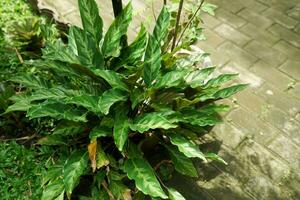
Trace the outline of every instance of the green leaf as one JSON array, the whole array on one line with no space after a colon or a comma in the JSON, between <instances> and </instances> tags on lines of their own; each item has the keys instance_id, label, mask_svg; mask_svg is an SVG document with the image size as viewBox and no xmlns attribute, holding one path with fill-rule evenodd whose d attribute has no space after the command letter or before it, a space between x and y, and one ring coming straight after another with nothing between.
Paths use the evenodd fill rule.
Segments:
<instances>
[{"instance_id":1,"label":"green leaf","mask_svg":"<svg viewBox=\"0 0 300 200\"><path fill-rule=\"evenodd\" d=\"M217 77L212 79L211 79L205 84L204 88L212 87L216 87L219 86L224 83L233 79L239 75L237 74L222 74Z\"/></svg>"},{"instance_id":2,"label":"green leaf","mask_svg":"<svg viewBox=\"0 0 300 200\"><path fill-rule=\"evenodd\" d=\"M97 70L93 70L93 73L98 76L104 79L110 86L114 88L118 88L125 91L128 91L128 89L127 85L123 82L121 78L122 78L121 75L113 71L109 70L103 70L95 69Z\"/></svg>"},{"instance_id":3,"label":"green leaf","mask_svg":"<svg viewBox=\"0 0 300 200\"><path fill-rule=\"evenodd\" d=\"M64 184L62 180L63 179L59 179L49 183L43 191L43 193L41 199L42 200L54 200L59 197L63 192L64 194Z\"/></svg>"},{"instance_id":4,"label":"green leaf","mask_svg":"<svg viewBox=\"0 0 300 200\"><path fill-rule=\"evenodd\" d=\"M77 122L86 122L86 113L83 113L77 109L74 109L73 107L66 105L62 103L49 101L44 101L46 102L40 103L41 104L31 106L27 112L27 116L31 119L43 117L50 117L58 119L64 119Z\"/></svg>"},{"instance_id":5,"label":"green leaf","mask_svg":"<svg viewBox=\"0 0 300 200\"><path fill-rule=\"evenodd\" d=\"M158 44L161 44L161 42L164 42L168 33L168 29L170 24L170 14L167 8L167 7L164 6L161 11L159 15L153 32L153 36L156 40Z\"/></svg>"},{"instance_id":6,"label":"green leaf","mask_svg":"<svg viewBox=\"0 0 300 200\"><path fill-rule=\"evenodd\" d=\"M183 154L184 153L179 152L177 148L173 146L166 146L165 144L165 146L169 153L171 159L173 163L176 170L177 171L184 175L186 175L192 177L198 177L198 175L197 171L194 166L193 162Z\"/></svg>"},{"instance_id":7,"label":"green leaf","mask_svg":"<svg viewBox=\"0 0 300 200\"><path fill-rule=\"evenodd\" d=\"M186 156L190 158L194 158L196 157L201 159L205 162L207 162L207 161L204 154L200 151L198 146L193 142L178 134L174 133L168 135L172 144L177 146L180 152L181 152Z\"/></svg>"},{"instance_id":8,"label":"green leaf","mask_svg":"<svg viewBox=\"0 0 300 200\"><path fill-rule=\"evenodd\" d=\"M176 128L177 126L173 121L169 119L161 113L157 112L152 112L154 113L147 113L143 115L136 118L133 123L130 127L133 131L137 131L141 133L143 133L151 129L158 129L156 128L167 129Z\"/></svg>"},{"instance_id":9,"label":"green leaf","mask_svg":"<svg viewBox=\"0 0 300 200\"><path fill-rule=\"evenodd\" d=\"M185 198L176 190L172 188L168 188L169 196L170 200L185 200Z\"/></svg>"},{"instance_id":10,"label":"green leaf","mask_svg":"<svg viewBox=\"0 0 300 200\"><path fill-rule=\"evenodd\" d=\"M67 98L65 101L68 104L72 104L76 105L81 106L91 111L96 113L99 112L98 105L98 97L94 96L84 95L79 95L81 96L76 96Z\"/></svg>"},{"instance_id":11,"label":"green leaf","mask_svg":"<svg viewBox=\"0 0 300 200\"><path fill-rule=\"evenodd\" d=\"M15 76L10 79L12 81L17 83L22 84L22 85L32 89L47 88L48 86L47 82L39 77L35 75L31 74L23 74L19 76Z\"/></svg>"},{"instance_id":12,"label":"green leaf","mask_svg":"<svg viewBox=\"0 0 300 200\"><path fill-rule=\"evenodd\" d=\"M97 3L93 0L78 0L79 9L82 22L82 23L84 30L91 34L96 42L97 46L102 38L103 21L99 15L99 12Z\"/></svg>"},{"instance_id":13,"label":"green leaf","mask_svg":"<svg viewBox=\"0 0 300 200\"><path fill-rule=\"evenodd\" d=\"M204 2L201 8L201 10L213 16L215 15L215 14L214 10L218 7L216 5L206 2Z\"/></svg>"},{"instance_id":14,"label":"green leaf","mask_svg":"<svg viewBox=\"0 0 300 200\"><path fill-rule=\"evenodd\" d=\"M94 140L100 137L105 137L114 135L113 134L113 133L112 129L106 127L99 125L101 126L96 126L96 127L92 129L89 135L90 140Z\"/></svg>"},{"instance_id":15,"label":"green leaf","mask_svg":"<svg viewBox=\"0 0 300 200\"><path fill-rule=\"evenodd\" d=\"M15 101L15 103L9 106L3 114L5 114L15 111L28 111L26 110L30 109L31 105L31 101L29 97L25 95L17 95L12 97L15 99L10 98Z\"/></svg>"},{"instance_id":16,"label":"green leaf","mask_svg":"<svg viewBox=\"0 0 300 200\"><path fill-rule=\"evenodd\" d=\"M39 139L37 143L43 145L66 145L66 141L67 142L65 138L64 138L60 135L51 135L44 137L40 139Z\"/></svg>"},{"instance_id":17,"label":"green leaf","mask_svg":"<svg viewBox=\"0 0 300 200\"><path fill-rule=\"evenodd\" d=\"M102 47L102 52L105 57L114 56L118 55L120 50L120 44L121 38L126 34L130 21L131 23L132 15L132 6L130 2L116 18L109 28L105 35Z\"/></svg>"},{"instance_id":18,"label":"green leaf","mask_svg":"<svg viewBox=\"0 0 300 200\"><path fill-rule=\"evenodd\" d=\"M205 157L212 160L215 160L222 163L226 165L228 165L228 163L222 158L216 154L214 153L205 153Z\"/></svg>"},{"instance_id":19,"label":"green leaf","mask_svg":"<svg viewBox=\"0 0 300 200\"><path fill-rule=\"evenodd\" d=\"M206 68L199 70L194 71L189 74L185 77L185 82L193 88L195 88L204 84L204 81L208 78L210 74L212 74L215 69L215 67L208 67L210 68Z\"/></svg>"},{"instance_id":20,"label":"green leaf","mask_svg":"<svg viewBox=\"0 0 300 200\"><path fill-rule=\"evenodd\" d=\"M103 93L101 97L100 97L98 102L98 106L101 112L106 115L109 113L109 110L112 105L117 102L124 101L127 99L127 94L122 91L123 90L117 89L110 89Z\"/></svg>"},{"instance_id":21,"label":"green leaf","mask_svg":"<svg viewBox=\"0 0 300 200\"><path fill-rule=\"evenodd\" d=\"M101 167L109 165L110 162L106 154L100 144L97 145L96 161L96 165L97 169L100 169Z\"/></svg>"},{"instance_id":22,"label":"green leaf","mask_svg":"<svg viewBox=\"0 0 300 200\"><path fill-rule=\"evenodd\" d=\"M128 118L126 114L128 113L123 108L122 110L118 109L115 118L114 129L113 133L114 141L118 149L122 152L123 150L123 148L127 140L129 131L129 127L130 123Z\"/></svg>"},{"instance_id":23,"label":"green leaf","mask_svg":"<svg viewBox=\"0 0 300 200\"><path fill-rule=\"evenodd\" d=\"M208 110L208 112L205 112L205 110L187 109L186 109L181 112L182 113L182 117L181 119L187 123L189 123L193 125L204 126L212 126L220 122L221 122L221 118L215 113Z\"/></svg>"},{"instance_id":24,"label":"green leaf","mask_svg":"<svg viewBox=\"0 0 300 200\"><path fill-rule=\"evenodd\" d=\"M217 92L213 95L215 99L222 99L227 98L244 89L249 85L247 84L239 84L237 85L236 85L222 89Z\"/></svg>"},{"instance_id":25,"label":"green leaf","mask_svg":"<svg viewBox=\"0 0 300 200\"><path fill-rule=\"evenodd\" d=\"M70 121L62 121L56 126L53 132L53 135L74 135L79 134L84 132L85 128L85 127L82 123L78 123Z\"/></svg>"},{"instance_id":26,"label":"green leaf","mask_svg":"<svg viewBox=\"0 0 300 200\"><path fill-rule=\"evenodd\" d=\"M154 86L154 88L167 88L179 86L183 83L184 80L183 79L188 73L188 71L186 70L177 70L175 71L171 71L165 74L161 77L160 76Z\"/></svg>"},{"instance_id":27,"label":"green leaf","mask_svg":"<svg viewBox=\"0 0 300 200\"><path fill-rule=\"evenodd\" d=\"M145 194L148 195L155 197L159 197L165 199L167 198L166 194L165 194L160 185L151 166L150 165L147 161L141 158L132 158L134 159L129 159L125 161L124 169L125 171L128 175L129 179L134 180L135 180L136 187Z\"/></svg>"},{"instance_id":28,"label":"green leaf","mask_svg":"<svg viewBox=\"0 0 300 200\"><path fill-rule=\"evenodd\" d=\"M120 55L118 59L120 59L120 61L115 65L117 65L116 68L117 68L125 64L134 64L139 61L141 61L143 56L145 52L146 47L148 38L148 34L144 26L142 25L137 37L136 38L133 42L133 43L126 47L122 50Z\"/></svg>"},{"instance_id":29,"label":"green leaf","mask_svg":"<svg viewBox=\"0 0 300 200\"><path fill-rule=\"evenodd\" d=\"M81 29L75 26L74 31L75 41L78 53L78 58L80 62L84 67L91 68L98 68L103 69L104 67L104 59L93 39L88 33Z\"/></svg>"},{"instance_id":30,"label":"green leaf","mask_svg":"<svg viewBox=\"0 0 300 200\"><path fill-rule=\"evenodd\" d=\"M112 193L116 199L121 200L131 200L131 190L124 185L121 181L117 181L113 180L114 181L110 181L109 188Z\"/></svg>"},{"instance_id":31,"label":"green leaf","mask_svg":"<svg viewBox=\"0 0 300 200\"><path fill-rule=\"evenodd\" d=\"M84 173L88 165L88 155L87 151L75 151L66 162L64 165L63 170L63 179L65 187L65 189L70 200L70 198L74 188L78 185L80 178Z\"/></svg>"},{"instance_id":32,"label":"green leaf","mask_svg":"<svg viewBox=\"0 0 300 200\"><path fill-rule=\"evenodd\" d=\"M33 101L39 100L54 99L62 99L67 97L67 95L63 89L58 87L56 88L42 88L33 92L30 97L30 100Z\"/></svg>"},{"instance_id":33,"label":"green leaf","mask_svg":"<svg viewBox=\"0 0 300 200\"><path fill-rule=\"evenodd\" d=\"M145 56L144 61L145 59L143 74L143 79L145 82L147 86L151 86L156 78L158 77L161 66L161 50L159 45L156 40L153 36L150 36L149 39L145 54Z\"/></svg>"},{"instance_id":34,"label":"green leaf","mask_svg":"<svg viewBox=\"0 0 300 200\"><path fill-rule=\"evenodd\" d=\"M131 104L132 102L131 107L133 109L140 103L145 100L146 96L146 94L143 89L139 88L134 88L131 92L130 96Z\"/></svg>"}]
</instances>

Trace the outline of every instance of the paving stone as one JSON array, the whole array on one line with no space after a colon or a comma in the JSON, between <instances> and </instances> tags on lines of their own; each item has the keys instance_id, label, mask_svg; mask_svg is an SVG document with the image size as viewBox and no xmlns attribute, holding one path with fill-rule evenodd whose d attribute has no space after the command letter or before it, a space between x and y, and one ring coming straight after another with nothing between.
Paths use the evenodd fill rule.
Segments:
<instances>
[{"instance_id":1,"label":"paving stone","mask_svg":"<svg viewBox=\"0 0 300 200\"><path fill-rule=\"evenodd\" d=\"M300 123L300 114L299 112L296 116L296 121L297 119Z\"/></svg>"},{"instance_id":2,"label":"paving stone","mask_svg":"<svg viewBox=\"0 0 300 200\"><path fill-rule=\"evenodd\" d=\"M269 108L265 116L263 116L263 119L279 129L286 133L286 134L290 136L288 137L292 140L297 144L300 145L300 133L299 135L300 129L300 123L296 120L292 118L282 111L274 107L270 107L272 108Z\"/></svg>"},{"instance_id":3,"label":"paving stone","mask_svg":"<svg viewBox=\"0 0 300 200\"><path fill-rule=\"evenodd\" d=\"M221 52L229 57L233 60L238 64L246 68L250 67L253 63L257 61L257 58L247 52L246 51L230 42L225 42L220 46L218 47L218 51Z\"/></svg>"},{"instance_id":4,"label":"paving stone","mask_svg":"<svg viewBox=\"0 0 300 200\"><path fill-rule=\"evenodd\" d=\"M263 12L263 15L267 17L271 20L272 20L281 25L289 29L293 29L298 23L298 21L290 17L279 11L272 8L270 8Z\"/></svg>"},{"instance_id":5,"label":"paving stone","mask_svg":"<svg viewBox=\"0 0 300 200\"><path fill-rule=\"evenodd\" d=\"M286 92L280 91L277 86L269 82L263 85L257 92L258 95L262 98L270 105L277 108L286 113L291 117L293 117L298 113L300 112L300 101L292 96Z\"/></svg>"},{"instance_id":6,"label":"paving stone","mask_svg":"<svg viewBox=\"0 0 300 200\"><path fill-rule=\"evenodd\" d=\"M204 32L206 38L206 42L214 48L216 48L225 41L225 39L221 37L216 33L213 31L209 29L205 29ZM202 43L200 42L199 42L200 44Z\"/></svg>"},{"instance_id":7,"label":"paving stone","mask_svg":"<svg viewBox=\"0 0 300 200\"><path fill-rule=\"evenodd\" d=\"M287 15L295 19L296 20L300 21L300 2L298 5L294 7L287 11Z\"/></svg>"},{"instance_id":8,"label":"paving stone","mask_svg":"<svg viewBox=\"0 0 300 200\"><path fill-rule=\"evenodd\" d=\"M231 122L234 126L238 127L241 131L246 133L248 137L263 145L266 144L272 140L276 135L280 134L280 131L263 121L254 113L252 113L245 109L241 107L234 110L226 117L227 121Z\"/></svg>"},{"instance_id":9,"label":"paving stone","mask_svg":"<svg viewBox=\"0 0 300 200\"><path fill-rule=\"evenodd\" d=\"M280 40L280 38L270 33L251 23L247 23L247 24L240 28L239 30L243 33L254 39L258 42L264 45L271 46L272 46Z\"/></svg>"},{"instance_id":10,"label":"paving stone","mask_svg":"<svg viewBox=\"0 0 300 200\"><path fill-rule=\"evenodd\" d=\"M269 149L281 156L283 159L288 161L294 169L299 169L300 165L299 164L300 150L299 146L296 145L283 135L279 135L273 142L268 145Z\"/></svg>"},{"instance_id":11,"label":"paving stone","mask_svg":"<svg viewBox=\"0 0 300 200\"><path fill-rule=\"evenodd\" d=\"M299 35L292 31L281 26L282 25L274 24L268 30L275 35L280 37L282 38L291 44L298 48L300 48L300 35Z\"/></svg>"},{"instance_id":12,"label":"paving stone","mask_svg":"<svg viewBox=\"0 0 300 200\"><path fill-rule=\"evenodd\" d=\"M298 83L294 85L288 92L292 95L294 95L292 96L300 100L300 83Z\"/></svg>"},{"instance_id":13,"label":"paving stone","mask_svg":"<svg viewBox=\"0 0 300 200\"><path fill-rule=\"evenodd\" d=\"M281 70L290 76L299 81L300 81L300 62L288 60L279 68Z\"/></svg>"},{"instance_id":14,"label":"paving stone","mask_svg":"<svg viewBox=\"0 0 300 200\"><path fill-rule=\"evenodd\" d=\"M218 140L220 140L222 143L230 148L234 149L246 138L247 134L247 132L244 132L242 131L238 128L228 122L227 122L220 124L213 128L212 133L209 133L213 136ZM228 138L231 138L229 141Z\"/></svg>"},{"instance_id":15,"label":"paving stone","mask_svg":"<svg viewBox=\"0 0 300 200\"><path fill-rule=\"evenodd\" d=\"M245 51L246 50L253 55L254 55L272 66L273 67L277 67L281 65L286 59L285 55L278 51L269 47L265 46L254 40L253 40L244 47Z\"/></svg>"},{"instance_id":16,"label":"paving stone","mask_svg":"<svg viewBox=\"0 0 300 200\"><path fill-rule=\"evenodd\" d=\"M221 25L217 27L214 29L216 33L217 33L224 38L231 41L240 46L241 46L245 45L249 40L250 42L250 38L232 27L226 24L221 24Z\"/></svg>"},{"instance_id":17,"label":"paving stone","mask_svg":"<svg viewBox=\"0 0 300 200\"><path fill-rule=\"evenodd\" d=\"M221 9L217 9L216 13L216 17L222 21L225 22L233 27L238 28L244 25L245 23L246 25L246 20L225 10L220 8Z\"/></svg>"},{"instance_id":18,"label":"paving stone","mask_svg":"<svg viewBox=\"0 0 300 200\"><path fill-rule=\"evenodd\" d=\"M278 0L257 0L260 2L279 11L284 12L285 12L295 6L299 1L297 0L284 0L286 1Z\"/></svg>"},{"instance_id":19,"label":"paving stone","mask_svg":"<svg viewBox=\"0 0 300 200\"><path fill-rule=\"evenodd\" d=\"M256 90L261 87L264 82L264 80L260 77L250 71L245 67L235 62L231 61L223 66L220 70L224 73L239 73L238 80L242 83L246 83L250 85L248 90Z\"/></svg>"},{"instance_id":20,"label":"paving stone","mask_svg":"<svg viewBox=\"0 0 300 200\"><path fill-rule=\"evenodd\" d=\"M244 9L237 14L237 15L243 18L249 22L250 22L263 29L270 27L273 23L273 21L267 18L260 14L254 12L249 9Z\"/></svg>"},{"instance_id":21,"label":"paving stone","mask_svg":"<svg viewBox=\"0 0 300 200\"><path fill-rule=\"evenodd\" d=\"M206 13L202 14L201 14L203 22L203 25L201 25L205 28L208 28L213 29L217 26L221 24L222 22L217 19L217 18Z\"/></svg>"},{"instance_id":22,"label":"paving stone","mask_svg":"<svg viewBox=\"0 0 300 200\"><path fill-rule=\"evenodd\" d=\"M293 46L285 41L282 40L280 41L273 46L273 48L281 52L286 55L289 59L297 61L300 61L300 49L297 48Z\"/></svg>"},{"instance_id":23,"label":"paving stone","mask_svg":"<svg viewBox=\"0 0 300 200\"><path fill-rule=\"evenodd\" d=\"M244 3L242 2L244 1L238 0L233 1L229 4L227 0L209 0L209 2L214 4L218 6L218 7L226 10L232 13L236 13L245 7Z\"/></svg>"},{"instance_id":24,"label":"paving stone","mask_svg":"<svg viewBox=\"0 0 300 200\"><path fill-rule=\"evenodd\" d=\"M295 27L294 31L299 34L300 34L300 23Z\"/></svg>"},{"instance_id":25,"label":"paving stone","mask_svg":"<svg viewBox=\"0 0 300 200\"><path fill-rule=\"evenodd\" d=\"M212 60L213 65L215 65L219 67L224 66L228 61L229 63L230 58L222 52L217 50L217 49L210 45L209 39L205 41L201 41L197 43L197 46L206 52L210 54L211 62Z\"/></svg>"},{"instance_id":26,"label":"paving stone","mask_svg":"<svg viewBox=\"0 0 300 200\"><path fill-rule=\"evenodd\" d=\"M286 75L271 65L260 60L260 61L256 63L251 67L250 71L251 71L265 80L269 83L273 85L282 91L286 90L293 81L294 80L290 78Z\"/></svg>"}]
</instances>

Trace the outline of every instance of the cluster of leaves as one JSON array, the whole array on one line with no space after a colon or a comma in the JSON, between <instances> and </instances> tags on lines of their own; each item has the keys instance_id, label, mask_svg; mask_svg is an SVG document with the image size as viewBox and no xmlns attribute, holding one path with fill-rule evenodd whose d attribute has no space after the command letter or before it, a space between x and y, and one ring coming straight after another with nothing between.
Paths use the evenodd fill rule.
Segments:
<instances>
[{"instance_id":1,"label":"cluster of leaves","mask_svg":"<svg viewBox=\"0 0 300 200\"><path fill-rule=\"evenodd\" d=\"M228 97L245 88L244 84L222 87L224 83L235 78L237 74L224 74L213 77L214 67L200 68L197 64L206 54L178 54L180 47L170 51L161 51L166 46L171 17L167 8L163 7L157 20L153 33L148 33L142 25L136 38L130 45L125 45L122 41L132 19L132 5L128 4L112 23L106 33L103 33L103 22L99 14L95 0L78 0L83 28L74 26L70 27L67 45L59 40L45 47L42 59L30 63L43 71L43 75L33 72L15 76L11 80L24 86L27 90L12 98L15 103L7 108L6 113L14 111L26 111L29 119L52 118L57 120L57 126L49 135L39 140L39 144L54 145L58 152L62 148L69 148L65 163L54 165L44 177L42 200L62 200L66 197L70 199L75 196L81 199L118 199L125 200L146 198L180 200L185 198L173 188L166 187L160 176L164 170L162 163L170 163L178 172L191 177L197 177L197 171L191 159L197 158L205 162L210 159L225 162L214 153L201 152L196 143L197 139L207 128L221 121L218 113L228 110L228 105L214 104L214 101Z\"/></svg>"}]
</instances>

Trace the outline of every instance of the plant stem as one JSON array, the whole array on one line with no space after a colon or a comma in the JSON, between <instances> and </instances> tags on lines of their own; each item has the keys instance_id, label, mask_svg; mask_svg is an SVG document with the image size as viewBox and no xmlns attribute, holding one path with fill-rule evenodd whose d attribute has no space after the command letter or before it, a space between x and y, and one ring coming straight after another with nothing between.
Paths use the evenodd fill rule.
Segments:
<instances>
[{"instance_id":1,"label":"plant stem","mask_svg":"<svg viewBox=\"0 0 300 200\"><path fill-rule=\"evenodd\" d=\"M115 18L116 17L121 13L123 8L122 7L122 0L112 0L113 9L114 13Z\"/></svg>"},{"instance_id":2,"label":"plant stem","mask_svg":"<svg viewBox=\"0 0 300 200\"><path fill-rule=\"evenodd\" d=\"M168 4L167 3L167 0L164 0L164 5Z\"/></svg>"},{"instance_id":3,"label":"plant stem","mask_svg":"<svg viewBox=\"0 0 300 200\"><path fill-rule=\"evenodd\" d=\"M184 29L181 34L176 44L177 47L178 44L182 38L185 32L192 22L198 13L200 11L202 6L204 2L204 0L202 0L199 6L196 11L191 18L187 24L184 28Z\"/></svg>"},{"instance_id":4,"label":"plant stem","mask_svg":"<svg viewBox=\"0 0 300 200\"><path fill-rule=\"evenodd\" d=\"M179 6L177 14L175 29L174 34L173 41L171 49L172 52L175 47L177 38L177 37L179 26L181 14L183 6L184 0L180 0Z\"/></svg>"}]
</instances>

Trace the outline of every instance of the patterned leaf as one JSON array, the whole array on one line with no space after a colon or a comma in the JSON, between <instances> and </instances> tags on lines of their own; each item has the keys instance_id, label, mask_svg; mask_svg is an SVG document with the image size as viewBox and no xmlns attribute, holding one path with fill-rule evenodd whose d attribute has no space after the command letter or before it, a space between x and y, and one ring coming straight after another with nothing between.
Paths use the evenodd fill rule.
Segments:
<instances>
[{"instance_id":1,"label":"patterned leaf","mask_svg":"<svg viewBox=\"0 0 300 200\"><path fill-rule=\"evenodd\" d=\"M227 98L240 91L244 89L249 85L247 84L240 84L236 85L222 89L217 92L213 95L215 99L222 99Z\"/></svg>"},{"instance_id":2,"label":"patterned leaf","mask_svg":"<svg viewBox=\"0 0 300 200\"><path fill-rule=\"evenodd\" d=\"M215 69L215 67L209 67L211 68L206 68L199 70L194 71L189 74L185 77L185 82L193 88L195 88L204 84L204 81L208 78L210 74L212 74Z\"/></svg>"},{"instance_id":3,"label":"patterned leaf","mask_svg":"<svg viewBox=\"0 0 300 200\"><path fill-rule=\"evenodd\" d=\"M188 74L188 71L186 70L175 70L177 71L172 71L167 73L161 77L160 76L154 86L154 88L167 88L179 86L184 82L183 78Z\"/></svg>"},{"instance_id":4,"label":"patterned leaf","mask_svg":"<svg viewBox=\"0 0 300 200\"><path fill-rule=\"evenodd\" d=\"M24 75L16 76L12 77L10 80L17 83L22 84L22 85L32 89L47 88L48 86L48 85L45 80L42 79L37 76L36 76L32 74L22 74Z\"/></svg>"},{"instance_id":5,"label":"patterned leaf","mask_svg":"<svg viewBox=\"0 0 300 200\"><path fill-rule=\"evenodd\" d=\"M152 168L149 163L145 160L141 158L132 158L134 159L129 159L125 161L124 169L128 175L129 179L135 180L136 187L145 194L150 195L154 197L159 197L164 199L168 198L164 192L155 176L155 174Z\"/></svg>"},{"instance_id":6,"label":"patterned leaf","mask_svg":"<svg viewBox=\"0 0 300 200\"><path fill-rule=\"evenodd\" d=\"M132 105L131 103L131 108L134 109L138 104L144 100L145 100L146 95L143 89L139 88L135 88L131 91L130 98Z\"/></svg>"},{"instance_id":7,"label":"patterned leaf","mask_svg":"<svg viewBox=\"0 0 300 200\"><path fill-rule=\"evenodd\" d=\"M94 0L78 0L79 9L83 27L85 31L86 31L91 34L96 42L97 46L102 38L103 21L99 15L99 12L97 4Z\"/></svg>"},{"instance_id":8,"label":"patterned leaf","mask_svg":"<svg viewBox=\"0 0 300 200\"><path fill-rule=\"evenodd\" d=\"M74 188L78 185L80 178L83 174L87 167L88 161L88 153L85 151L75 151L66 162L64 165L63 170L63 178L66 192L70 200L70 197Z\"/></svg>"},{"instance_id":9,"label":"patterned leaf","mask_svg":"<svg viewBox=\"0 0 300 200\"><path fill-rule=\"evenodd\" d=\"M169 119L168 119L162 114L158 112L154 112L152 113L148 113L136 118L133 123L130 127L133 131L137 131L141 133L143 133L151 129L155 129L159 128L164 129L176 128L177 126L177 124L173 124L175 123Z\"/></svg>"},{"instance_id":10,"label":"patterned leaf","mask_svg":"<svg viewBox=\"0 0 300 200\"><path fill-rule=\"evenodd\" d=\"M217 77L212 79L211 79L205 84L204 88L212 87L216 87L219 86L224 83L233 79L239 75L237 74L222 74Z\"/></svg>"},{"instance_id":11,"label":"patterned leaf","mask_svg":"<svg viewBox=\"0 0 300 200\"><path fill-rule=\"evenodd\" d=\"M156 78L158 77L161 66L161 50L159 45L156 40L153 36L150 36L149 39L145 54L145 59L144 57L145 62L144 64L143 79L145 82L147 86L151 86Z\"/></svg>"},{"instance_id":12,"label":"patterned leaf","mask_svg":"<svg viewBox=\"0 0 300 200\"><path fill-rule=\"evenodd\" d=\"M72 104L84 107L85 108L96 113L99 112L98 105L98 98L95 96L83 95L79 95L81 96L76 96L68 98L64 101L68 104Z\"/></svg>"},{"instance_id":13,"label":"patterned leaf","mask_svg":"<svg viewBox=\"0 0 300 200\"><path fill-rule=\"evenodd\" d=\"M70 121L62 121L56 126L53 132L53 135L73 135L83 133L84 129L85 131L85 127L82 123L78 123Z\"/></svg>"},{"instance_id":14,"label":"patterned leaf","mask_svg":"<svg viewBox=\"0 0 300 200\"><path fill-rule=\"evenodd\" d=\"M178 134L170 134L168 135L172 144L177 146L180 152L181 152L186 156L190 158L194 158L196 157L201 159L205 162L207 162L207 161L204 154L200 151L197 145L193 142Z\"/></svg>"},{"instance_id":15,"label":"patterned leaf","mask_svg":"<svg viewBox=\"0 0 300 200\"><path fill-rule=\"evenodd\" d=\"M95 69L97 70L93 70L93 73L98 76L104 79L105 81L109 83L111 87L116 88L118 88L125 91L128 91L128 87L127 86L121 79L121 75L113 71L109 70L103 70Z\"/></svg>"},{"instance_id":16,"label":"patterned leaf","mask_svg":"<svg viewBox=\"0 0 300 200\"><path fill-rule=\"evenodd\" d=\"M205 153L205 157L212 160L215 160L222 163L226 165L228 165L228 163L222 158L216 154L214 153Z\"/></svg>"},{"instance_id":17,"label":"patterned leaf","mask_svg":"<svg viewBox=\"0 0 300 200\"><path fill-rule=\"evenodd\" d=\"M112 136L113 132L112 134L112 129L106 127L99 125L101 126L98 126L92 129L89 135L89 138L92 140L96 139L100 137L103 137Z\"/></svg>"},{"instance_id":18,"label":"patterned leaf","mask_svg":"<svg viewBox=\"0 0 300 200\"><path fill-rule=\"evenodd\" d=\"M108 158L101 145L98 142L97 148L96 163L97 170L98 169L102 168L101 167L109 165L110 162Z\"/></svg>"},{"instance_id":19,"label":"patterned leaf","mask_svg":"<svg viewBox=\"0 0 300 200\"><path fill-rule=\"evenodd\" d=\"M164 146L166 147L168 151L172 161L176 170L177 171L184 175L186 175L192 177L198 177L198 175L197 171L194 166L193 162L183 154L184 153L179 152L177 148L173 146Z\"/></svg>"},{"instance_id":20,"label":"patterned leaf","mask_svg":"<svg viewBox=\"0 0 300 200\"><path fill-rule=\"evenodd\" d=\"M185 200L185 198L176 190L172 188L168 188L169 196L170 200Z\"/></svg>"},{"instance_id":21,"label":"patterned leaf","mask_svg":"<svg viewBox=\"0 0 300 200\"><path fill-rule=\"evenodd\" d=\"M61 178L57 180L53 181L49 183L43 191L43 193L41 199L42 200L54 200L60 196L62 194L64 194L64 184Z\"/></svg>"},{"instance_id":22,"label":"patterned leaf","mask_svg":"<svg viewBox=\"0 0 300 200\"><path fill-rule=\"evenodd\" d=\"M109 188L112 193L116 199L121 200L132 200L131 194L131 190L124 185L121 181L117 181L114 180L110 181Z\"/></svg>"},{"instance_id":23,"label":"patterned leaf","mask_svg":"<svg viewBox=\"0 0 300 200\"><path fill-rule=\"evenodd\" d=\"M121 109L116 110L118 111L115 117L114 130L113 134L114 140L115 143L119 150L120 151L122 152L124 145L127 140L129 131L129 125L130 125L128 117L125 115L127 114L126 110L121 108Z\"/></svg>"},{"instance_id":24,"label":"patterned leaf","mask_svg":"<svg viewBox=\"0 0 300 200\"><path fill-rule=\"evenodd\" d=\"M157 20L156 25L153 32L153 36L156 40L158 44L159 44L164 41L167 35L169 26L170 24L170 14L167 8L164 6L161 11Z\"/></svg>"},{"instance_id":25,"label":"patterned leaf","mask_svg":"<svg viewBox=\"0 0 300 200\"><path fill-rule=\"evenodd\" d=\"M42 103L39 103L41 104L31 106L27 112L27 116L32 119L34 118L47 117L52 117L58 119L65 119L77 122L81 121L82 122L86 122L86 114L70 106L57 102L46 101Z\"/></svg>"},{"instance_id":26,"label":"patterned leaf","mask_svg":"<svg viewBox=\"0 0 300 200\"><path fill-rule=\"evenodd\" d=\"M125 93L119 89L110 89L103 93L101 97L100 97L98 102L98 106L100 110L103 114L107 115L109 112L110 107L115 103L120 101L124 101L128 98L127 97L126 93Z\"/></svg>"},{"instance_id":27,"label":"patterned leaf","mask_svg":"<svg viewBox=\"0 0 300 200\"><path fill-rule=\"evenodd\" d=\"M109 28L105 35L102 47L102 52L105 57L114 56L118 55L119 54L120 48L120 43L122 36L126 34L130 21L131 23L132 15L132 6L130 2L116 18Z\"/></svg>"}]
</instances>

